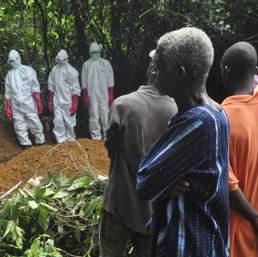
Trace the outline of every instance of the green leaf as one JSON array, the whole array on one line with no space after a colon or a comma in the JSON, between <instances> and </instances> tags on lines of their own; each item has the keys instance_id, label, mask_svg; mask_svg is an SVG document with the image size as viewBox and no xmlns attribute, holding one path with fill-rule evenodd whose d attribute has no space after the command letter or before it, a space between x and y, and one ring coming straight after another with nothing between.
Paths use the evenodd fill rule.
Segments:
<instances>
[{"instance_id":1,"label":"green leaf","mask_svg":"<svg viewBox=\"0 0 258 257\"><path fill-rule=\"evenodd\" d=\"M34 0L30 0L27 2L27 6L28 5L30 6L34 4Z\"/></svg>"},{"instance_id":2,"label":"green leaf","mask_svg":"<svg viewBox=\"0 0 258 257\"><path fill-rule=\"evenodd\" d=\"M39 238L37 238L33 240L33 245L32 243L31 249L35 249L33 250L40 248L40 242Z\"/></svg>"},{"instance_id":3,"label":"green leaf","mask_svg":"<svg viewBox=\"0 0 258 257\"><path fill-rule=\"evenodd\" d=\"M9 233L11 229L11 225L12 227L11 222L7 222L7 224L4 235L2 237L3 240Z\"/></svg>"},{"instance_id":4,"label":"green leaf","mask_svg":"<svg viewBox=\"0 0 258 257\"><path fill-rule=\"evenodd\" d=\"M34 201L29 201L28 204L29 205L31 209L37 209L39 205L37 205L39 204Z\"/></svg>"},{"instance_id":5,"label":"green leaf","mask_svg":"<svg viewBox=\"0 0 258 257\"><path fill-rule=\"evenodd\" d=\"M2 218L7 218L7 219L16 221L19 215L18 216L19 211L18 208L17 203L19 199L17 195L15 198L7 202L7 203L2 213L1 214Z\"/></svg>"},{"instance_id":6,"label":"green leaf","mask_svg":"<svg viewBox=\"0 0 258 257\"><path fill-rule=\"evenodd\" d=\"M46 232L48 228L50 221L50 217L49 213L46 209L41 206L38 209L39 213L38 211L38 216L37 221L40 226L44 232Z\"/></svg>"},{"instance_id":7,"label":"green leaf","mask_svg":"<svg viewBox=\"0 0 258 257\"><path fill-rule=\"evenodd\" d=\"M91 182L89 178L85 177L81 177L75 180L74 181L71 186L67 189L67 191L71 191L76 190L80 188L87 188L90 184Z\"/></svg>"},{"instance_id":8,"label":"green leaf","mask_svg":"<svg viewBox=\"0 0 258 257\"><path fill-rule=\"evenodd\" d=\"M49 197L47 196L51 196L55 194L60 190L58 189L46 188L46 192L45 192L44 196Z\"/></svg>"},{"instance_id":9,"label":"green leaf","mask_svg":"<svg viewBox=\"0 0 258 257\"><path fill-rule=\"evenodd\" d=\"M22 249L23 245L24 236L23 238L23 236L24 230L18 226L12 221L10 222L11 224L10 231L12 235L12 240L14 240L16 245L19 249Z\"/></svg>"},{"instance_id":10,"label":"green leaf","mask_svg":"<svg viewBox=\"0 0 258 257\"><path fill-rule=\"evenodd\" d=\"M63 176L60 176L56 178L55 181L61 186L67 186L65 185L69 184L69 179L68 178Z\"/></svg>"},{"instance_id":11,"label":"green leaf","mask_svg":"<svg viewBox=\"0 0 258 257\"><path fill-rule=\"evenodd\" d=\"M69 193L64 191L60 191L56 193L53 197L53 199L60 199L64 198L69 195Z\"/></svg>"},{"instance_id":12,"label":"green leaf","mask_svg":"<svg viewBox=\"0 0 258 257\"><path fill-rule=\"evenodd\" d=\"M80 215L82 215L86 218L88 218L93 215L93 213L98 205L100 201L100 198L98 197L95 198L90 201L90 202L83 206L80 212Z\"/></svg>"},{"instance_id":13,"label":"green leaf","mask_svg":"<svg viewBox=\"0 0 258 257\"><path fill-rule=\"evenodd\" d=\"M35 196L38 198L43 198L45 193L46 193L46 191L47 189L42 187L40 188L36 188L34 191Z\"/></svg>"},{"instance_id":14,"label":"green leaf","mask_svg":"<svg viewBox=\"0 0 258 257\"><path fill-rule=\"evenodd\" d=\"M50 253L54 251L54 241L52 239L48 239L45 246L45 249L47 253Z\"/></svg>"}]
</instances>

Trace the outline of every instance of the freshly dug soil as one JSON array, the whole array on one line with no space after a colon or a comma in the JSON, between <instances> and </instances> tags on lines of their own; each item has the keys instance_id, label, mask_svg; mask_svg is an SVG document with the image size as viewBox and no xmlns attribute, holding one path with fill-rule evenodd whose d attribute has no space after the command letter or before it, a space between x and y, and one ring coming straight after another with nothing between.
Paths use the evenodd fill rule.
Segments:
<instances>
[{"instance_id":1,"label":"freshly dug soil","mask_svg":"<svg viewBox=\"0 0 258 257\"><path fill-rule=\"evenodd\" d=\"M34 147L22 152L14 158L6 162L0 164L0 194L5 192L21 181L25 182L34 177L45 176L50 172L58 173L62 175L74 176L87 173L99 173L104 175L108 175L110 162L106 150L102 141L97 141L83 138L85 139L79 139L75 142L55 145L45 145L38 147Z\"/></svg>"},{"instance_id":2,"label":"freshly dug soil","mask_svg":"<svg viewBox=\"0 0 258 257\"><path fill-rule=\"evenodd\" d=\"M19 145L15 134L13 130L12 124L9 122L5 122L5 123L0 121L0 163L7 161L16 156L20 153L22 152L22 150ZM0 171L1 173L1 169Z\"/></svg>"}]
</instances>

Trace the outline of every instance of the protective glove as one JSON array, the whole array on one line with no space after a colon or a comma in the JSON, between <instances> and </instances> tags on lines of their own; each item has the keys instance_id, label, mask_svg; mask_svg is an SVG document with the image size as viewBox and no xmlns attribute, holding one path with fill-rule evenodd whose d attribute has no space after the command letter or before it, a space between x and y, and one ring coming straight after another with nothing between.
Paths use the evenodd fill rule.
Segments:
<instances>
[{"instance_id":1,"label":"protective glove","mask_svg":"<svg viewBox=\"0 0 258 257\"><path fill-rule=\"evenodd\" d=\"M90 108L90 103L88 94L87 89L83 89L83 99L84 105L86 108Z\"/></svg>"},{"instance_id":2,"label":"protective glove","mask_svg":"<svg viewBox=\"0 0 258 257\"><path fill-rule=\"evenodd\" d=\"M5 109L6 115L11 122L13 119L13 115L11 105L11 99L7 99L5 105Z\"/></svg>"},{"instance_id":3,"label":"protective glove","mask_svg":"<svg viewBox=\"0 0 258 257\"><path fill-rule=\"evenodd\" d=\"M48 107L50 112L53 113L53 104L54 92L49 91L48 98L49 96L48 103Z\"/></svg>"},{"instance_id":4,"label":"protective glove","mask_svg":"<svg viewBox=\"0 0 258 257\"><path fill-rule=\"evenodd\" d=\"M43 110L43 106L40 98L40 93L39 92L35 92L34 91L33 96L36 102L38 109L38 114L41 114Z\"/></svg>"},{"instance_id":5,"label":"protective glove","mask_svg":"<svg viewBox=\"0 0 258 257\"><path fill-rule=\"evenodd\" d=\"M70 115L72 116L76 114L78 106L78 101L79 97L77 95L73 95L72 98L72 104L70 112L71 112Z\"/></svg>"},{"instance_id":6,"label":"protective glove","mask_svg":"<svg viewBox=\"0 0 258 257\"><path fill-rule=\"evenodd\" d=\"M113 87L108 87L108 91L109 97L108 103L109 107L111 106L114 100L114 92Z\"/></svg>"}]
</instances>

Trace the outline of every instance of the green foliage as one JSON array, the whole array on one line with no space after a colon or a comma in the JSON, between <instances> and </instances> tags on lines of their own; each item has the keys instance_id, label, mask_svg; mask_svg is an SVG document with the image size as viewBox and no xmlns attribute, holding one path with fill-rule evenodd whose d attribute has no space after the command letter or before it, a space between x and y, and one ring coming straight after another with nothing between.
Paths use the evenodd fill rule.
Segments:
<instances>
[{"instance_id":1,"label":"green foliage","mask_svg":"<svg viewBox=\"0 0 258 257\"><path fill-rule=\"evenodd\" d=\"M77 255L93 256L97 256L98 252L97 247L97 228L101 212L102 197L104 182L87 177L79 177L72 180L65 177L53 177L42 186L29 190L25 188L19 190L17 194L1 203L0 208L0 256L22 256L26 257L37 256L42 256L60 257L62 251Z\"/></svg>"},{"instance_id":2,"label":"green foliage","mask_svg":"<svg viewBox=\"0 0 258 257\"><path fill-rule=\"evenodd\" d=\"M46 235L45 235L34 239L30 249L26 250L23 257L62 257L63 255L59 253L58 249L55 247L54 246L54 241L51 239L47 239L46 241L41 239L43 236L43 239L50 237Z\"/></svg>"},{"instance_id":3,"label":"green foliage","mask_svg":"<svg viewBox=\"0 0 258 257\"><path fill-rule=\"evenodd\" d=\"M23 253L25 254L20 256L22 257L64 257L54 245L54 241L51 239L50 239L48 235L42 235L34 239L31 245L30 249L27 250ZM9 254L5 254L4 257L16 257L14 256Z\"/></svg>"},{"instance_id":4,"label":"green foliage","mask_svg":"<svg viewBox=\"0 0 258 257\"><path fill-rule=\"evenodd\" d=\"M89 56L88 51L90 42L98 41L102 48L102 55L110 60L114 68L115 76L116 94L120 95L132 91L145 81L146 68L149 62L148 52L155 47L157 39L164 33L185 26L196 26L205 30L212 39L216 51L215 67L211 75L208 86L215 97L222 92L215 92L212 86L220 84L219 73L219 59L227 46L237 41L244 40L251 42L256 48L258 44L258 9L257 0L188 0L136 0L128 1L116 0L112 1L108 0L65 0L61 1L55 0L0 0L0 63L1 67L0 76L0 91L4 93L4 78L9 68L6 64L8 51L14 48L21 52L24 63L31 65L37 70L44 95L47 90L47 79L49 71L54 64L54 58L59 48L65 48L69 54L71 64L80 71L83 63Z\"/></svg>"}]
</instances>

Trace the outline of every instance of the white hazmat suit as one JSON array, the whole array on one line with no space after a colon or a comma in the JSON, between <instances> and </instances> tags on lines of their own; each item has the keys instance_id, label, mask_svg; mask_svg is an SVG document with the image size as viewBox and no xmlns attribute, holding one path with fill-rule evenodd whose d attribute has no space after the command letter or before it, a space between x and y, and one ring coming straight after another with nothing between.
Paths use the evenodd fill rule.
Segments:
<instances>
[{"instance_id":1,"label":"white hazmat suit","mask_svg":"<svg viewBox=\"0 0 258 257\"><path fill-rule=\"evenodd\" d=\"M38 109L37 103L33 96L35 94L39 95L40 91L40 86L37 77L36 73L31 67L27 66L21 64L21 60L20 55L16 50L11 50L9 54L8 63L13 67L8 73L6 77L5 84L5 95L7 102L10 102L10 107L14 124L14 128L17 135L19 141L22 146L30 146L32 145L31 141L28 136L28 128L31 132L35 137L36 144L42 144L46 141L43 132L43 127L38 115L39 110Z\"/></svg>"},{"instance_id":2,"label":"white hazmat suit","mask_svg":"<svg viewBox=\"0 0 258 257\"><path fill-rule=\"evenodd\" d=\"M92 43L90 47L90 52L91 58L84 63L82 69L81 79L84 96L84 101L85 105L89 107L89 127L91 138L97 140L106 138L106 134L108 119L109 106L113 100L113 91L114 81L113 70L111 65L109 61L100 57L100 46L96 43ZM104 134L102 136L101 130Z\"/></svg>"},{"instance_id":3,"label":"white hazmat suit","mask_svg":"<svg viewBox=\"0 0 258 257\"><path fill-rule=\"evenodd\" d=\"M53 132L58 143L62 143L67 141L70 142L74 141L76 137L74 131L74 127L76 124L76 111L71 115L71 109L73 105L73 96L77 96L77 103L78 105L78 97L81 91L79 82L78 78L79 74L76 69L71 66L68 62L68 55L66 51L62 49L58 54L56 58L57 65L54 66L49 76L48 83L48 88L51 94L53 94L53 101L54 123L54 127ZM77 105L76 106L77 111Z\"/></svg>"}]
</instances>

